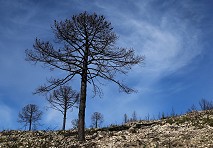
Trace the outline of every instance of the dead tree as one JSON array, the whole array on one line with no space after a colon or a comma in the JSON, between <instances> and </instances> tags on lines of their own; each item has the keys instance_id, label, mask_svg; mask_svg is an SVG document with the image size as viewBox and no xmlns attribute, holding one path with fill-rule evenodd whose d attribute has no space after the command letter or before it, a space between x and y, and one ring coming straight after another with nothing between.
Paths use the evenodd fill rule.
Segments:
<instances>
[{"instance_id":1,"label":"dead tree","mask_svg":"<svg viewBox=\"0 0 213 148\"><path fill-rule=\"evenodd\" d=\"M131 121L133 122L137 121L137 115L135 110L132 115Z\"/></svg>"},{"instance_id":2,"label":"dead tree","mask_svg":"<svg viewBox=\"0 0 213 148\"><path fill-rule=\"evenodd\" d=\"M123 84L122 81L117 78L116 75L121 74L126 74L132 67L134 65L138 64L144 60L144 57L135 55L134 49L129 49L116 47L116 41L118 38L114 32L110 22L105 20L105 16L94 14L89 14L85 12L71 17L71 18L64 21L55 21L54 25L52 28L55 35L55 44L48 41L43 41L39 39L36 39L34 45L34 50L26 50L27 61L40 62L47 66L52 70L59 69L68 73L64 78L50 78L47 85L43 85L37 89L36 93L42 93L47 92L61 85L65 84L71 80L76 76L80 76L81 85L80 92L79 118L78 135L80 141L85 141L85 113L87 90L87 84L89 83L93 86L94 94L101 93L101 89L99 84L101 84L100 79L111 81L118 85L121 90L127 93L135 92L134 90ZM57 46L53 45L57 44Z\"/></svg>"},{"instance_id":3,"label":"dead tree","mask_svg":"<svg viewBox=\"0 0 213 148\"><path fill-rule=\"evenodd\" d=\"M24 107L23 107L21 112L19 112L18 118L18 122L20 123L24 123L24 126L27 126L29 123L29 131L33 130L32 129L32 125L36 126L37 125L40 123L37 121L41 120L42 112L43 111L40 111L38 106L33 104L29 104L27 105Z\"/></svg>"},{"instance_id":4,"label":"dead tree","mask_svg":"<svg viewBox=\"0 0 213 148\"><path fill-rule=\"evenodd\" d=\"M78 119L73 119L71 122L73 129L78 129Z\"/></svg>"},{"instance_id":5,"label":"dead tree","mask_svg":"<svg viewBox=\"0 0 213 148\"><path fill-rule=\"evenodd\" d=\"M100 127L104 120L103 115L102 114L98 112L94 112L91 117L92 124L90 125L95 128L96 128Z\"/></svg>"},{"instance_id":6,"label":"dead tree","mask_svg":"<svg viewBox=\"0 0 213 148\"><path fill-rule=\"evenodd\" d=\"M124 115L124 123L127 123L128 121L128 117L126 113Z\"/></svg>"},{"instance_id":7,"label":"dead tree","mask_svg":"<svg viewBox=\"0 0 213 148\"><path fill-rule=\"evenodd\" d=\"M48 98L47 96L47 101L51 104L51 108L52 108L59 111L63 114L63 123L62 130L65 130L66 122L67 112L68 110L73 108L74 107L78 107L79 101L79 93L76 91L72 90L72 88L68 86L60 86L60 88L52 92Z\"/></svg>"},{"instance_id":8,"label":"dead tree","mask_svg":"<svg viewBox=\"0 0 213 148\"><path fill-rule=\"evenodd\" d=\"M199 102L199 103L201 110L209 110L213 109L213 102L211 101L205 100L207 99L202 98Z\"/></svg>"}]
</instances>

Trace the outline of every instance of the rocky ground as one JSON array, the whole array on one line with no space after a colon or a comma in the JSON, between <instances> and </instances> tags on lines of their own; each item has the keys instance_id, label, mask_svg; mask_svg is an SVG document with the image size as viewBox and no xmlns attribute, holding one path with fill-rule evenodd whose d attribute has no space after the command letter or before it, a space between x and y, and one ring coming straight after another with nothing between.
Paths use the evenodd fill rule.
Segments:
<instances>
[{"instance_id":1,"label":"rocky ground","mask_svg":"<svg viewBox=\"0 0 213 148\"><path fill-rule=\"evenodd\" d=\"M37 147L42 148L76 148L80 147L89 148L132 148L171 148L175 147L180 148L213 148L213 110L198 112L194 112L184 115L176 117L172 117L160 120L150 121L142 121L127 123L123 125L119 126L113 126L105 128L97 129L87 129L86 134L86 143L79 143L76 136L78 132L74 130L64 131L35 131L31 132L27 131L4 131L0 132L0 147L25 148L33 148Z\"/></svg>"}]
</instances>

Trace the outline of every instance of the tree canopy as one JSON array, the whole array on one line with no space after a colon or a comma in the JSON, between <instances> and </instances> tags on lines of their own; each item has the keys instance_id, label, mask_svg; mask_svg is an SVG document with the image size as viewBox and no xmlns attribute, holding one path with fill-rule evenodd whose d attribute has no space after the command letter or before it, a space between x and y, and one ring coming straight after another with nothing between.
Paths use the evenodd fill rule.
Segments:
<instances>
[{"instance_id":1,"label":"tree canopy","mask_svg":"<svg viewBox=\"0 0 213 148\"><path fill-rule=\"evenodd\" d=\"M37 125L39 120L41 120L42 112L37 105L33 104L30 104L26 105L26 106L22 108L21 112L19 112L18 118L18 122L22 123L26 123L23 125L26 126L29 124L29 131L33 130L32 129L32 125L36 126Z\"/></svg>"},{"instance_id":2,"label":"tree canopy","mask_svg":"<svg viewBox=\"0 0 213 148\"><path fill-rule=\"evenodd\" d=\"M73 109L73 107L78 107L79 103L79 93L77 91L71 90L73 89L69 86L60 86L60 88L56 90L55 90L47 97L47 101L50 103L51 107L52 108L59 111L63 114L63 123L62 130L65 130L66 122L67 112L69 109Z\"/></svg>"},{"instance_id":3,"label":"tree canopy","mask_svg":"<svg viewBox=\"0 0 213 148\"><path fill-rule=\"evenodd\" d=\"M99 86L102 82L101 79L113 82L118 85L121 90L127 93L133 92L134 90L126 85L116 76L119 74L126 74L132 67L134 65L138 64L144 60L144 57L135 55L134 49L121 48L116 46L117 36L114 32L110 22L107 21L103 15L97 15L96 13L90 14L84 12L77 15L74 15L69 19L62 21L55 21L52 28L55 35L55 40L54 44L49 41L43 41L37 38L35 41L33 50L26 50L27 60L35 62L35 63L40 62L47 66L52 70L59 69L66 72L66 76L62 78L50 78L46 84L38 88L36 92L38 93L49 92L57 87L65 84L78 75L81 77L80 99L79 114L79 121L78 132L80 141L85 141L85 135L84 131L85 121L85 115L87 84L88 83L93 86L94 94L102 92Z\"/></svg>"}]
</instances>

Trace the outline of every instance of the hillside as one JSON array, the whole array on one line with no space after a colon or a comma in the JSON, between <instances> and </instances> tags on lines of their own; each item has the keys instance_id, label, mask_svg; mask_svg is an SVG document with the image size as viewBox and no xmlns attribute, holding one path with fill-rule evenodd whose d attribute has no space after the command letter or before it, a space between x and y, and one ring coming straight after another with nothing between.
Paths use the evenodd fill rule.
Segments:
<instances>
[{"instance_id":1,"label":"hillside","mask_svg":"<svg viewBox=\"0 0 213 148\"><path fill-rule=\"evenodd\" d=\"M24 147L22 148L31 147L40 147L45 148L49 147L74 148L83 147L88 148L92 147L96 148L126 148L124 147L133 148L139 148L174 147L183 148L187 147L198 148L213 148L213 110L208 110L210 111L194 112L176 117L172 117L165 119L161 120L149 121L141 121L128 123L120 126L112 126L107 128L95 129L87 129L86 134L86 143L79 143L76 139L77 131L73 130L61 131L35 131L31 132L25 131L2 131L0 134L0 147Z\"/></svg>"}]
</instances>

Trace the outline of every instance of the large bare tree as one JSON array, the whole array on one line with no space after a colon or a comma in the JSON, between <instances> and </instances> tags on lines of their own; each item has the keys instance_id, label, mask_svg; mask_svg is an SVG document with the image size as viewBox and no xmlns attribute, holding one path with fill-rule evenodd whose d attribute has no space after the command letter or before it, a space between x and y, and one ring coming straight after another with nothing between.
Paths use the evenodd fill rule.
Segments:
<instances>
[{"instance_id":1,"label":"large bare tree","mask_svg":"<svg viewBox=\"0 0 213 148\"><path fill-rule=\"evenodd\" d=\"M62 130L65 130L66 122L67 112L68 110L73 108L74 107L78 107L79 101L79 93L77 91L71 90L73 89L69 86L60 86L60 88L56 90L55 90L51 93L49 97L47 97L47 101L50 103L52 108L59 111L63 114L63 123Z\"/></svg>"},{"instance_id":2,"label":"large bare tree","mask_svg":"<svg viewBox=\"0 0 213 148\"><path fill-rule=\"evenodd\" d=\"M100 15L100 16L95 13L93 14L88 14L86 11L77 15L73 15L71 18L64 21L55 21L52 28L55 35L55 43L54 45L48 41L43 41L39 39L36 39L34 45L34 50L26 50L27 60L35 62L39 62L43 63L51 69L59 69L66 72L68 74L62 78L50 78L47 85L44 85L38 88L36 92L38 93L43 92L47 92L61 85L63 85L71 80L76 76L79 75L81 79L80 97L79 114L79 120L78 133L80 141L85 141L85 114L87 87L87 83L92 84L95 94L101 92L101 90L99 86L100 82L99 78L106 80L111 81L117 84L121 90L127 93L133 92L134 90L125 85L118 79L117 79L116 75L121 74L125 74L135 65L143 61L145 59L141 56L136 56L134 50L132 49L121 48L117 47L115 43L118 38L114 32L110 22L107 21L104 16Z\"/></svg>"},{"instance_id":3,"label":"large bare tree","mask_svg":"<svg viewBox=\"0 0 213 148\"><path fill-rule=\"evenodd\" d=\"M23 125L27 126L29 123L29 131L31 131L32 127L32 125L36 126L37 125L39 120L41 120L42 112L37 105L33 104L29 104L27 105L24 107L23 107L21 112L19 112L18 118L18 122L22 123L26 123Z\"/></svg>"}]
</instances>

